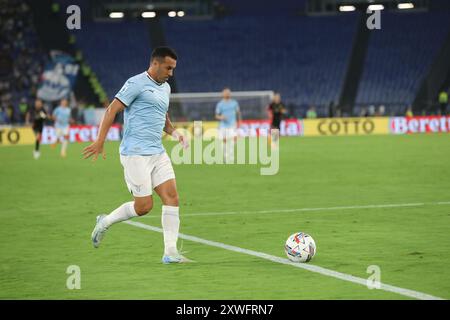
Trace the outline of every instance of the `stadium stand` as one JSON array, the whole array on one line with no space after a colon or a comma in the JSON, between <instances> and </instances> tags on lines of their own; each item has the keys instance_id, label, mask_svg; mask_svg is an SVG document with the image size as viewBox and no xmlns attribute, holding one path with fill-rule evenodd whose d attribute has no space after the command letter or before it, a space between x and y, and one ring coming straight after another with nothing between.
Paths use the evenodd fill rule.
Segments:
<instances>
[{"instance_id":1,"label":"stadium stand","mask_svg":"<svg viewBox=\"0 0 450 320\"><path fill-rule=\"evenodd\" d=\"M114 97L125 81L131 76L145 71L148 66L151 52L149 31L146 23L142 21L112 21L108 22L86 22L81 30L76 32L77 45L82 51L86 61L99 78L109 97ZM114 37L104 37L103 34L114 34Z\"/></svg>"},{"instance_id":2,"label":"stadium stand","mask_svg":"<svg viewBox=\"0 0 450 320\"><path fill-rule=\"evenodd\" d=\"M168 44L176 48L180 57L178 69L176 73L179 92L219 91L225 86L229 86L233 90L275 90L281 92L285 103L297 106L294 116L303 116L310 103L322 108L318 113L324 113L324 108L332 101L337 102L346 70L352 45L352 41L356 28L357 14L343 16L319 17L295 17L275 16L271 17L236 15L217 20L195 21L187 21L164 19L163 23Z\"/></svg>"},{"instance_id":3,"label":"stadium stand","mask_svg":"<svg viewBox=\"0 0 450 320\"><path fill-rule=\"evenodd\" d=\"M382 16L382 32L376 30L370 34L369 46L362 78L360 83L356 101L355 113L365 106L384 104L391 115L403 113L410 104L411 106L421 82L426 75L427 71L443 44L444 39L450 31L450 12L435 12L399 13L385 12Z\"/></svg>"},{"instance_id":4,"label":"stadium stand","mask_svg":"<svg viewBox=\"0 0 450 320\"><path fill-rule=\"evenodd\" d=\"M40 44L37 36L32 14L28 5L22 1L16 0L2 1L0 7L0 87L0 123L20 123L24 121L24 115L28 106L32 103L32 99L35 97L38 84L43 67L48 60L48 56Z\"/></svg>"}]
</instances>

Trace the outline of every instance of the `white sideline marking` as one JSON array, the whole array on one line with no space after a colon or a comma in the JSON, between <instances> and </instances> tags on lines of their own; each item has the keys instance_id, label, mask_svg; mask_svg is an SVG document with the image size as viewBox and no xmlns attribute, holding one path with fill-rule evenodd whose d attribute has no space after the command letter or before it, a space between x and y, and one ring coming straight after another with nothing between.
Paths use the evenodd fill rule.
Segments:
<instances>
[{"instance_id":1,"label":"white sideline marking","mask_svg":"<svg viewBox=\"0 0 450 320\"><path fill-rule=\"evenodd\" d=\"M285 258L282 258L264 253L233 246L218 242L216 242L180 233L179 238L203 244L253 256L268 260L270 261L304 269L313 272L343 280L359 284L366 286L367 280L365 279L342 273L332 270L309 264L292 262ZM423 293L411 290L380 283L380 288L382 290L392 292L409 297L422 300L445 300L442 298ZM138 222L128 220L123 222L125 223L140 228L161 233L164 231L160 228Z\"/></svg>"},{"instance_id":2,"label":"white sideline marking","mask_svg":"<svg viewBox=\"0 0 450 320\"><path fill-rule=\"evenodd\" d=\"M415 203L393 204L368 205L352 206L339 206L333 207L311 208L301 208L285 209L273 210L251 211L241 211L219 212L190 213L182 214L182 217L191 216L209 216L232 215L243 215L254 214L277 213L306 212L317 211L347 210L358 209L390 208L407 207L416 207L428 205L450 205L450 202L433 202L431 203ZM160 216L152 215L147 215L142 218L155 218Z\"/></svg>"}]
</instances>

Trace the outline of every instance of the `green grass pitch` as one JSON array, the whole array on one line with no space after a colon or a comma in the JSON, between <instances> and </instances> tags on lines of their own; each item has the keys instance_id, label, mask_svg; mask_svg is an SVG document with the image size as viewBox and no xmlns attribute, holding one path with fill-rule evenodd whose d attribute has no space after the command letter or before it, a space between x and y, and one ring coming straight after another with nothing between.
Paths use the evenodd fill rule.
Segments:
<instances>
[{"instance_id":1,"label":"green grass pitch","mask_svg":"<svg viewBox=\"0 0 450 320\"><path fill-rule=\"evenodd\" d=\"M299 230L313 235L317 245L317 254L310 264L366 279L368 265L380 266L382 283L450 299L450 135L437 135L282 138L280 149L280 172L274 176L260 176L260 165L175 165L180 199L181 233L284 258L283 245L288 236ZM248 255L184 240L183 248L196 263L183 265L162 265L161 260L163 248L162 234L121 223L110 227L99 250L92 247L90 237L97 213L108 213L131 198L124 183L118 152L118 143L108 143L106 147L108 159L95 162L81 159L81 150L87 144L70 144L67 159L60 159L58 151L43 145L39 161L32 158L32 146L0 147L0 299L225 299L410 299L399 294L375 289ZM419 204L410 206L283 212L276 211L286 209L378 205L385 204ZM78 265L81 271L81 290L69 290L66 286L69 265ZM133 220L160 228L161 203L156 196L154 210L147 216ZM189 215L195 213L217 212L246 211L240 215ZM174 143L164 142L169 153Z\"/></svg>"}]
</instances>

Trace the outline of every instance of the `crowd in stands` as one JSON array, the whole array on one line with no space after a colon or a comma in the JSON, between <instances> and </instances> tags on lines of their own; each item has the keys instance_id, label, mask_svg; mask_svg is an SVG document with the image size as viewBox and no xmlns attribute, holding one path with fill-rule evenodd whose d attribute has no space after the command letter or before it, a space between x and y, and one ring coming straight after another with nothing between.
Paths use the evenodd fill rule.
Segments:
<instances>
[{"instance_id":1,"label":"crowd in stands","mask_svg":"<svg viewBox=\"0 0 450 320\"><path fill-rule=\"evenodd\" d=\"M0 124L25 124L26 111L33 108L41 75L45 64L50 60L46 50L41 46L33 19L33 15L29 6L21 0L0 0ZM72 94L70 102L74 123L87 124L95 124L94 105L87 105L82 101L76 101ZM44 102L44 107L50 114L59 102L52 103Z\"/></svg>"},{"instance_id":2,"label":"crowd in stands","mask_svg":"<svg viewBox=\"0 0 450 320\"><path fill-rule=\"evenodd\" d=\"M0 123L19 123L24 121L24 117L28 106L33 104L32 100L36 95L38 83L44 66L48 58L38 40L32 14L30 8L25 2L18 0L0 0Z\"/></svg>"}]
</instances>

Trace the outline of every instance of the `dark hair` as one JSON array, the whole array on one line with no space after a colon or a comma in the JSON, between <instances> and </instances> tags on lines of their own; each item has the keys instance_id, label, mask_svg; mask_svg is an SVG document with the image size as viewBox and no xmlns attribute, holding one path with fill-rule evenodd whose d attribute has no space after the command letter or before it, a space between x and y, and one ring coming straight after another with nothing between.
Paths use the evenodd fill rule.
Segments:
<instances>
[{"instance_id":1,"label":"dark hair","mask_svg":"<svg viewBox=\"0 0 450 320\"><path fill-rule=\"evenodd\" d=\"M163 47L158 47L153 50L151 56L151 61L155 58L160 58L164 59L167 56L175 60L177 60L177 55L174 50L169 47L167 47L161 46Z\"/></svg>"}]
</instances>

